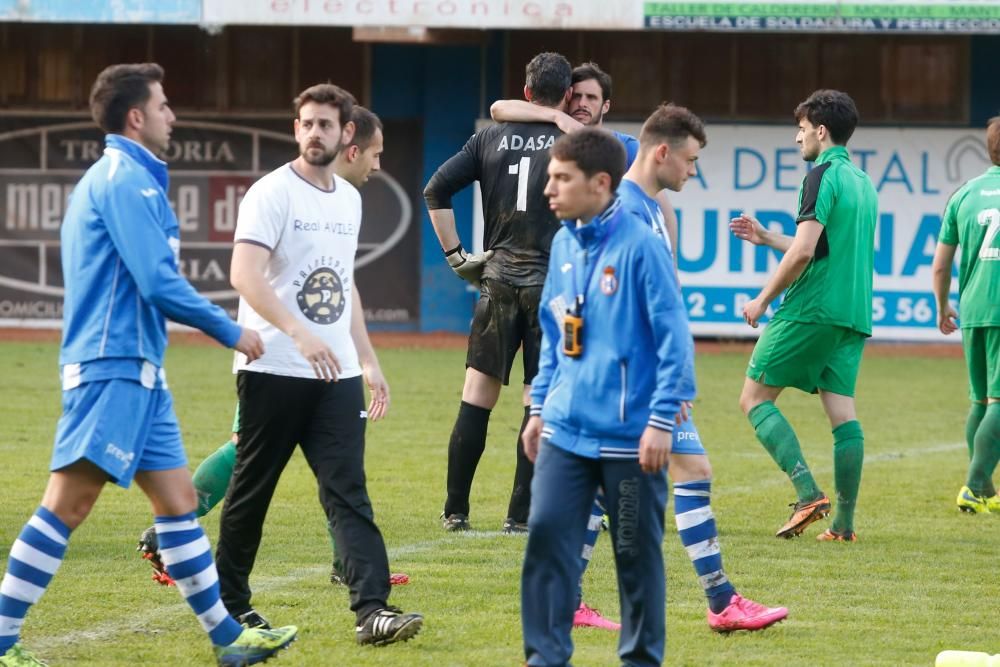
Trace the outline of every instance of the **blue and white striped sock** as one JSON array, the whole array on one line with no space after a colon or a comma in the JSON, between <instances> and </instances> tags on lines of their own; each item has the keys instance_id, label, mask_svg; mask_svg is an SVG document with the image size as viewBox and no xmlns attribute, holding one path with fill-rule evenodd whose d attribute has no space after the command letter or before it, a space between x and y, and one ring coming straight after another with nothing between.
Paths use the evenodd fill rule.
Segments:
<instances>
[{"instance_id":1,"label":"blue and white striped sock","mask_svg":"<svg viewBox=\"0 0 1000 667\"><path fill-rule=\"evenodd\" d=\"M579 607L583 597L583 577L590 562L595 545L602 527L603 518L606 512L605 507L605 500L601 491L598 491L588 521L587 530L581 556L582 563L580 579L578 584L577 607Z\"/></svg>"},{"instance_id":2,"label":"blue and white striped sock","mask_svg":"<svg viewBox=\"0 0 1000 667\"><path fill-rule=\"evenodd\" d=\"M675 500L674 507L676 525L680 538L695 568L696 573L708 599L709 606L713 613L719 613L727 607L735 590L724 572L716 525L710 504L711 480L707 479L673 484Z\"/></svg>"},{"instance_id":3,"label":"blue and white striped sock","mask_svg":"<svg viewBox=\"0 0 1000 667\"><path fill-rule=\"evenodd\" d=\"M194 611L199 621L214 645L222 646L232 644L244 629L232 618L220 598L220 589L216 567L211 554L209 542L197 520L195 512L171 517L160 516L155 518L155 526L161 558L178 589Z\"/></svg>"},{"instance_id":4,"label":"blue and white striped sock","mask_svg":"<svg viewBox=\"0 0 1000 667\"><path fill-rule=\"evenodd\" d=\"M67 547L71 531L54 513L40 506L25 525L11 549L6 573L0 585L0 656L17 642L24 619L30 607L38 601L61 564Z\"/></svg>"}]
</instances>

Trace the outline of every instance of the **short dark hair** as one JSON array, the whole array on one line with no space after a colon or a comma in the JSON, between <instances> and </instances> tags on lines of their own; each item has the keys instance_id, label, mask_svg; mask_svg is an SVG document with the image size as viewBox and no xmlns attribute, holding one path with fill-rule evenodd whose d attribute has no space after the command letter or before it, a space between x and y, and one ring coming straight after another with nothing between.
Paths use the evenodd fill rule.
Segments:
<instances>
[{"instance_id":1,"label":"short dark hair","mask_svg":"<svg viewBox=\"0 0 1000 667\"><path fill-rule=\"evenodd\" d=\"M622 142L608 131L594 127L586 127L572 133L563 135L555 142L550 150L550 157L566 162L574 162L588 178L602 172L608 173L611 178L611 192L617 190L625 170L626 153Z\"/></svg>"},{"instance_id":2,"label":"short dark hair","mask_svg":"<svg viewBox=\"0 0 1000 667\"><path fill-rule=\"evenodd\" d=\"M612 95L612 79L610 75L602 70L595 62L587 62L576 67L572 71L571 84L575 84L583 81L596 80L601 88L603 101L607 101L611 99Z\"/></svg>"},{"instance_id":3,"label":"short dark hair","mask_svg":"<svg viewBox=\"0 0 1000 667\"><path fill-rule=\"evenodd\" d=\"M353 109L350 120L355 126L354 136L349 145L357 145L361 151L366 150L371 145L376 131L381 131L383 128L383 124L377 115L368 109L357 104Z\"/></svg>"},{"instance_id":4,"label":"short dark hair","mask_svg":"<svg viewBox=\"0 0 1000 667\"><path fill-rule=\"evenodd\" d=\"M995 165L1000 166L1000 114L990 119L987 123L987 147L991 162Z\"/></svg>"},{"instance_id":5,"label":"short dark hair","mask_svg":"<svg viewBox=\"0 0 1000 667\"><path fill-rule=\"evenodd\" d=\"M532 100L547 106L556 106L562 101L567 91L571 86L572 67L567 59L560 54L552 52L544 52L537 55L527 64L525 86L532 91Z\"/></svg>"},{"instance_id":6,"label":"short dark hair","mask_svg":"<svg viewBox=\"0 0 1000 667\"><path fill-rule=\"evenodd\" d=\"M796 122L800 122L804 118L815 127L822 125L826 127L833 142L838 145L846 145L858 124L859 120L859 114L853 99L847 94L840 91L828 89L821 89L814 92L803 102L797 106L794 113Z\"/></svg>"},{"instance_id":7,"label":"short dark hair","mask_svg":"<svg viewBox=\"0 0 1000 667\"><path fill-rule=\"evenodd\" d=\"M89 102L92 118L105 133L120 133L125 129L127 113L130 109L143 106L151 97L150 84L157 82L162 82L164 77L164 69L156 63L137 63L110 65L100 72L91 88Z\"/></svg>"},{"instance_id":8,"label":"short dark hair","mask_svg":"<svg viewBox=\"0 0 1000 667\"><path fill-rule=\"evenodd\" d=\"M641 129L639 139L641 147L661 142L669 143L672 147L677 146L686 141L688 137L694 137L702 148L707 142L703 121L686 107L676 105L672 103L662 103L647 119Z\"/></svg>"},{"instance_id":9,"label":"short dark hair","mask_svg":"<svg viewBox=\"0 0 1000 667\"><path fill-rule=\"evenodd\" d=\"M301 107L310 102L329 105L339 110L340 122L342 126L350 120L356 100L352 94L344 89L328 82L311 86L300 93L293 101L293 108L298 119Z\"/></svg>"}]
</instances>

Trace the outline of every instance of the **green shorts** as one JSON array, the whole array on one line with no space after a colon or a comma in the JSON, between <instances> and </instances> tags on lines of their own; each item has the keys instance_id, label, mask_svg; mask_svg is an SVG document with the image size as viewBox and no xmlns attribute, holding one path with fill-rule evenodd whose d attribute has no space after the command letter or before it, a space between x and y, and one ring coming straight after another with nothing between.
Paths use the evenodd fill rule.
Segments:
<instances>
[{"instance_id":1,"label":"green shorts","mask_svg":"<svg viewBox=\"0 0 1000 667\"><path fill-rule=\"evenodd\" d=\"M970 397L973 401L982 401L988 398L1000 398L1000 327L971 327L962 329L963 344L969 377Z\"/></svg>"},{"instance_id":2,"label":"green shorts","mask_svg":"<svg viewBox=\"0 0 1000 667\"><path fill-rule=\"evenodd\" d=\"M809 393L815 393L820 390L853 397L866 336L853 330L839 326L779 320L772 320L765 328L754 349L746 373L747 377L762 384L780 387L794 387Z\"/></svg>"}]
</instances>

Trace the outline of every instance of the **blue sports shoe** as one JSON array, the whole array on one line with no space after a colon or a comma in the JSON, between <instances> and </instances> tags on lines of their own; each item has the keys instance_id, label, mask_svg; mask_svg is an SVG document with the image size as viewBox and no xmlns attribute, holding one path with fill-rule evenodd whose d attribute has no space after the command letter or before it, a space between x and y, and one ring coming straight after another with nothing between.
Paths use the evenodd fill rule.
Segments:
<instances>
[{"instance_id":1,"label":"blue sports shoe","mask_svg":"<svg viewBox=\"0 0 1000 667\"><path fill-rule=\"evenodd\" d=\"M296 637L298 630L297 626L286 626L274 629L252 628L245 628L233 643L225 646L214 646L219 667L242 667L248 665L265 662L280 650L286 648Z\"/></svg>"}]
</instances>

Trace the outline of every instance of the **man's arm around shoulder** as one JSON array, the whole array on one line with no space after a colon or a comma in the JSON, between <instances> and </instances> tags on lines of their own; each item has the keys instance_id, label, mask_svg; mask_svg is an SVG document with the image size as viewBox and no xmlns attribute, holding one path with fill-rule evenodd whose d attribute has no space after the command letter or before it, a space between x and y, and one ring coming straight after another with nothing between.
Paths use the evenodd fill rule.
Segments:
<instances>
[{"instance_id":1,"label":"man's arm around shoulder","mask_svg":"<svg viewBox=\"0 0 1000 667\"><path fill-rule=\"evenodd\" d=\"M541 122L554 123L563 133L570 133L585 126L564 112L557 109L536 104L523 100L511 100L498 100L491 105L490 112L492 119L497 122Z\"/></svg>"}]
</instances>

